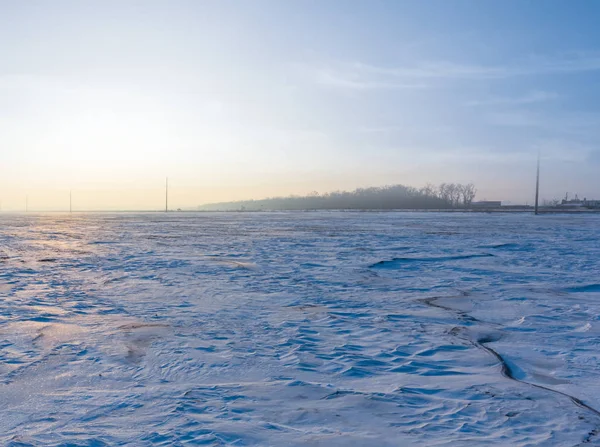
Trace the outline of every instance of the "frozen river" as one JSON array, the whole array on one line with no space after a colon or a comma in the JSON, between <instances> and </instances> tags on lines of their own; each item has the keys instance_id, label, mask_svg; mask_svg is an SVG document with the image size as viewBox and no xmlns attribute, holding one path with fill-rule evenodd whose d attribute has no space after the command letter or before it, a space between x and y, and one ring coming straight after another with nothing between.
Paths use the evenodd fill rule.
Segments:
<instances>
[{"instance_id":1,"label":"frozen river","mask_svg":"<svg viewBox=\"0 0 600 447\"><path fill-rule=\"evenodd\" d=\"M600 216L400 213L321 213L10 215L0 216L0 446L220 445L407 446L416 445L600 445Z\"/></svg>"}]
</instances>

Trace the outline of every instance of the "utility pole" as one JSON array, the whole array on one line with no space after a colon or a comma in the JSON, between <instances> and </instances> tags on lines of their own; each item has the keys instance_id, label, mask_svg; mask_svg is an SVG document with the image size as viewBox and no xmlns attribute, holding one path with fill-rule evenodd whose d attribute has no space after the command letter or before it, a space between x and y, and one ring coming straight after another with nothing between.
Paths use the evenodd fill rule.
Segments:
<instances>
[{"instance_id":1,"label":"utility pole","mask_svg":"<svg viewBox=\"0 0 600 447\"><path fill-rule=\"evenodd\" d=\"M168 177L166 177L165 194L165 212L168 212Z\"/></svg>"},{"instance_id":2,"label":"utility pole","mask_svg":"<svg viewBox=\"0 0 600 447\"><path fill-rule=\"evenodd\" d=\"M539 185L540 165L540 155L538 151L537 166L536 183L535 204L534 214L538 216L538 211L539 191Z\"/></svg>"},{"instance_id":3,"label":"utility pole","mask_svg":"<svg viewBox=\"0 0 600 447\"><path fill-rule=\"evenodd\" d=\"M28 212L28 195L26 195L26 212Z\"/></svg>"},{"instance_id":4,"label":"utility pole","mask_svg":"<svg viewBox=\"0 0 600 447\"><path fill-rule=\"evenodd\" d=\"M70 200L69 212L72 213L72 191L70 190L69 198Z\"/></svg>"}]
</instances>

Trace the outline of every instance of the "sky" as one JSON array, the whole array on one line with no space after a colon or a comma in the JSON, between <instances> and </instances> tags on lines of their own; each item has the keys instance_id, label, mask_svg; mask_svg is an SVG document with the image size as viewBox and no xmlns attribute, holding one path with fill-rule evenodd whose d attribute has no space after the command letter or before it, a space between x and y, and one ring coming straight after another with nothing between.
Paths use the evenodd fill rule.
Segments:
<instances>
[{"instance_id":1,"label":"sky","mask_svg":"<svg viewBox=\"0 0 600 447\"><path fill-rule=\"evenodd\" d=\"M169 176L171 208L190 207L209 202L350 189L399 183L414 186L446 182L475 183L478 200L501 200L507 203L532 203L537 153L541 154L541 198L561 198L567 193L600 200L600 2L537 0L408 1L348 0L132 1L0 0L0 198L2 210L24 210L27 196L30 210L67 210L71 190L74 209L159 209L164 206L164 182Z\"/></svg>"}]
</instances>

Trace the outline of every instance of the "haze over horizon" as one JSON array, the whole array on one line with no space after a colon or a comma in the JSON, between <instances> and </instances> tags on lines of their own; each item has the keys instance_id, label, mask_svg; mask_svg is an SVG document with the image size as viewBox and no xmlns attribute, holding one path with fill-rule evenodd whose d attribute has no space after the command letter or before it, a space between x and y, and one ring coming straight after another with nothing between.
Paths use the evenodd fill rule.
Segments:
<instances>
[{"instance_id":1,"label":"haze over horizon","mask_svg":"<svg viewBox=\"0 0 600 447\"><path fill-rule=\"evenodd\" d=\"M600 121L600 2L451 1L219 1L0 1L0 198L3 210L22 210L28 194L32 210L68 209L68 190L74 190L74 206L79 209L159 209L164 206L164 177L171 178L170 208L185 208L205 203L400 183L413 186L446 182L475 183L478 198L530 204L533 199L536 156L542 154L541 198L563 197L566 192L600 200L600 136L597 129Z\"/></svg>"}]
</instances>

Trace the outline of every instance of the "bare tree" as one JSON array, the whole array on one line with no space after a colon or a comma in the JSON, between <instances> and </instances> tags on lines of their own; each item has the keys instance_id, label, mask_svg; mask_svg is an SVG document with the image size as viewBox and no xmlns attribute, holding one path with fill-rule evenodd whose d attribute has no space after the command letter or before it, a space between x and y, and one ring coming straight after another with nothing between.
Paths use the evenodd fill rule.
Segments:
<instances>
[{"instance_id":1,"label":"bare tree","mask_svg":"<svg viewBox=\"0 0 600 447\"><path fill-rule=\"evenodd\" d=\"M450 186L445 183L443 183L438 186L438 197L443 200L450 203L450 198L448 186Z\"/></svg>"},{"instance_id":2,"label":"bare tree","mask_svg":"<svg viewBox=\"0 0 600 447\"><path fill-rule=\"evenodd\" d=\"M272 197L266 199L219 203L203 206L202 209L211 210L251 210L278 209L282 210L309 209L435 209L448 208L454 206L458 206L471 200L475 188L471 185L443 184L439 186L429 184L419 189L402 185L390 185L381 187L359 188L353 191L336 191L320 194L314 191L304 196ZM472 195L468 196L470 190Z\"/></svg>"},{"instance_id":3,"label":"bare tree","mask_svg":"<svg viewBox=\"0 0 600 447\"><path fill-rule=\"evenodd\" d=\"M457 207L459 204L460 199L461 195L461 185L452 183L447 185L446 186L446 187L449 199L453 207Z\"/></svg>"},{"instance_id":4,"label":"bare tree","mask_svg":"<svg viewBox=\"0 0 600 447\"><path fill-rule=\"evenodd\" d=\"M463 205L467 207L471 205L472 202L476 195L476 191L475 186L471 183L462 186L462 197Z\"/></svg>"},{"instance_id":5,"label":"bare tree","mask_svg":"<svg viewBox=\"0 0 600 447\"><path fill-rule=\"evenodd\" d=\"M438 196L438 188L434 185L428 182L425 186L420 189L421 194L426 195L424 196L434 197Z\"/></svg>"}]
</instances>

